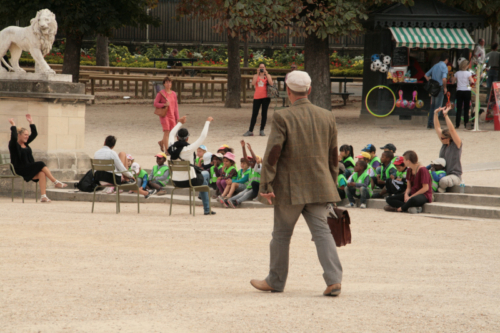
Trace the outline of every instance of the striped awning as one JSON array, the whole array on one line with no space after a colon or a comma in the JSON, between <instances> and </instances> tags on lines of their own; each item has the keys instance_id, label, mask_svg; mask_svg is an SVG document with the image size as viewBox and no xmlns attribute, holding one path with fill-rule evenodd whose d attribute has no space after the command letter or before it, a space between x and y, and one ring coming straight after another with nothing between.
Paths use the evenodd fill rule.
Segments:
<instances>
[{"instance_id":1,"label":"striped awning","mask_svg":"<svg viewBox=\"0 0 500 333\"><path fill-rule=\"evenodd\" d=\"M390 29L396 41L398 47L422 48L443 49L449 49L454 48L461 49L466 48L473 49L475 45L473 40L466 29L460 29L422 28L400 27L392 27Z\"/></svg>"}]
</instances>

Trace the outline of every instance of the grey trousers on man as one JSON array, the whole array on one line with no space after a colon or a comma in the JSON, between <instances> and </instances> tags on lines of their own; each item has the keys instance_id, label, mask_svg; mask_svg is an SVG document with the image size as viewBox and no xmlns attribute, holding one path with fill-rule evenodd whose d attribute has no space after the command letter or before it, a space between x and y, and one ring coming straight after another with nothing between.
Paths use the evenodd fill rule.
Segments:
<instances>
[{"instance_id":1,"label":"grey trousers on man","mask_svg":"<svg viewBox=\"0 0 500 333\"><path fill-rule=\"evenodd\" d=\"M297 221L302 213L314 239L319 259L324 271L323 277L327 285L341 283L342 277L342 267L337 252L335 242L327 223L327 218L326 203L316 204L294 205L279 205L274 207L274 229L272 234L273 238L270 244L270 271L266 281L270 287L278 291L284 290L288 273L289 263L289 247L292 234Z\"/></svg>"}]
</instances>

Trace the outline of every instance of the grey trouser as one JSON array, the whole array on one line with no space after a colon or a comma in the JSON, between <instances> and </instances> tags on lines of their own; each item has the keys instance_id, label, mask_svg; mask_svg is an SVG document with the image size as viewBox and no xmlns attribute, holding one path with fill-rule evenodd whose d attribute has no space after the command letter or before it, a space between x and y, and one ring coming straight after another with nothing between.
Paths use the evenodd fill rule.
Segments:
<instances>
[{"instance_id":1,"label":"grey trouser","mask_svg":"<svg viewBox=\"0 0 500 333\"><path fill-rule=\"evenodd\" d=\"M270 271L266 281L270 287L278 291L284 290L288 273L289 261L289 246L295 225L301 214L303 215L314 239L319 259L324 271L323 277L327 285L341 283L342 277L342 267L337 252L335 242L327 223L327 218L326 203L316 204L294 205L279 205L274 207L274 229L272 234L273 238L270 244Z\"/></svg>"},{"instance_id":2,"label":"grey trouser","mask_svg":"<svg viewBox=\"0 0 500 333\"><path fill-rule=\"evenodd\" d=\"M228 200L233 202L234 204L237 200L238 204L240 204L245 201L251 201L253 198L253 193L252 189L245 189L245 190L234 196L229 199Z\"/></svg>"},{"instance_id":3,"label":"grey trouser","mask_svg":"<svg viewBox=\"0 0 500 333\"><path fill-rule=\"evenodd\" d=\"M461 181L461 178L456 175L452 174L450 174L440 179L439 183L439 187L443 189L449 188L455 186L460 185Z\"/></svg>"}]
</instances>

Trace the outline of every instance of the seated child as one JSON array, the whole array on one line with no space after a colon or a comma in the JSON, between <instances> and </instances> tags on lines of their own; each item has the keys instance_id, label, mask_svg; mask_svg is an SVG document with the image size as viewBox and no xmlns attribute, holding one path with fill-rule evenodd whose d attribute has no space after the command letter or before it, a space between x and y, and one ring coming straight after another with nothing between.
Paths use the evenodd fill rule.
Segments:
<instances>
[{"instance_id":1,"label":"seated child","mask_svg":"<svg viewBox=\"0 0 500 333\"><path fill-rule=\"evenodd\" d=\"M347 196L349 200L349 204L346 205L346 207L355 207L355 198L360 198L360 208L366 208L366 200L371 197L372 193L371 180L369 174L369 170L366 162L362 160L358 160L356 163L353 175L350 176L347 182Z\"/></svg>"},{"instance_id":2,"label":"seated child","mask_svg":"<svg viewBox=\"0 0 500 333\"><path fill-rule=\"evenodd\" d=\"M240 161L241 168L238 172L236 177L232 179L232 182L230 186L227 186L221 196L223 200L219 201L227 208L228 207L227 200L233 196L233 194L237 194L245 190L249 184L249 178L251 171L249 168L249 161L243 157Z\"/></svg>"},{"instance_id":3,"label":"seated child","mask_svg":"<svg viewBox=\"0 0 500 333\"><path fill-rule=\"evenodd\" d=\"M396 175L397 171L396 167L391 163L394 158L394 154L390 151L384 151L381 157L381 165L377 169L377 174L375 179L375 185L380 188L384 188L387 180Z\"/></svg>"},{"instance_id":4,"label":"seated child","mask_svg":"<svg viewBox=\"0 0 500 333\"><path fill-rule=\"evenodd\" d=\"M254 153L249 142L247 145L250 152L252 156L247 156L245 147L245 143L242 139L241 143L242 145L243 155L248 161L250 173L249 178L246 189L242 192L233 197L229 198L226 202L230 207L235 208L240 204L245 201L250 201L257 197L259 193L260 182L260 178L262 167L262 159Z\"/></svg>"},{"instance_id":5,"label":"seated child","mask_svg":"<svg viewBox=\"0 0 500 333\"><path fill-rule=\"evenodd\" d=\"M218 179L221 175L221 171L223 167L222 161L223 159L223 155L219 153L215 154L213 154L211 160L211 165L212 165L209 170L210 176L209 187L216 190L218 189L216 183Z\"/></svg>"},{"instance_id":6,"label":"seated child","mask_svg":"<svg viewBox=\"0 0 500 333\"><path fill-rule=\"evenodd\" d=\"M157 165L154 166L150 175L147 187L153 190L152 194L164 195L166 192L162 190L162 187L166 186L170 178L169 169L165 164L167 157L165 153L161 152L156 155L156 159Z\"/></svg>"},{"instance_id":7,"label":"seated child","mask_svg":"<svg viewBox=\"0 0 500 333\"><path fill-rule=\"evenodd\" d=\"M342 201L346 196L347 179L344 175L346 169L343 163L339 162L339 173L337 181L337 188L339 195Z\"/></svg>"},{"instance_id":8,"label":"seated child","mask_svg":"<svg viewBox=\"0 0 500 333\"><path fill-rule=\"evenodd\" d=\"M146 188L148 179L148 175L146 171L141 169L140 165L138 163L134 162L129 169L129 170L133 170L135 173L136 180L137 184L139 187L139 194L143 195L147 199L149 198L153 191L147 191ZM136 193L136 191L131 191L128 193Z\"/></svg>"},{"instance_id":9,"label":"seated child","mask_svg":"<svg viewBox=\"0 0 500 333\"><path fill-rule=\"evenodd\" d=\"M194 153L194 165L195 165L201 168L203 167L204 162L203 158L205 153L207 153L207 147L204 145L202 145L198 147L196 153Z\"/></svg>"},{"instance_id":10,"label":"seated child","mask_svg":"<svg viewBox=\"0 0 500 333\"><path fill-rule=\"evenodd\" d=\"M437 192L439 188L439 181L444 177L447 175L445 170L446 164L446 160L443 158L439 158L431 162L431 169L429 170L432 180L432 188L434 192Z\"/></svg>"},{"instance_id":11,"label":"seated child","mask_svg":"<svg viewBox=\"0 0 500 333\"><path fill-rule=\"evenodd\" d=\"M208 152L204 154L203 157L201 168L204 170L209 171L212 166L212 158L213 154L209 152Z\"/></svg>"},{"instance_id":12,"label":"seated child","mask_svg":"<svg viewBox=\"0 0 500 333\"><path fill-rule=\"evenodd\" d=\"M225 188L232 183L232 178L235 178L237 175L237 171L235 167L235 158L236 160L234 153L229 152L224 155L223 159L223 163L224 167L223 167L221 175L216 182L220 194L224 193ZM219 201L223 199L219 196Z\"/></svg>"},{"instance_id":13,"label":"seated child","mask_svg":"<svg viewBox=\"0 0 500 333\"><path fill-rule=\"evenodd\" d=\"M381 160L376 156L376 148L373 144L369 144L364 148L363 147L362 152L365 152L369 154L370 156L370 160L368 164L368 166L372 168L374 171L375 173L377 166L378 168L381 164Z\"/></svg>"},{"instance_id":14,"label":"seated child","mask_svg":"<svg viewBox=\"0 0 500 333\"><path fill-rule=\"evenodd\" d=\"M380 148L383 149L384 153L385 151L389 151L393 153L394 155L394 157L392 161L391 162L393 165L396 160L398 156L395 155L396 151L396 146L390 142L383 147Z\"/></svg>"},{"instance_id":15,"label":"seated child","mask_svg":"<svg viewBox=\"0 0 500 333\"><path fill-rule=\"evenodd\" d=\"M345 144L340 147L339 159L343 164L345 166L345 170L344 175L347 179L354 171L355 162L354 160L353 147L349 145Z\"/></svg>"},{"instance_id":16,"label":"seated child","mask_svg":"<svg viewBox=\"0 0 500 333\"><path fill-rule=\"evenodd\" d=\"M234 152L233 148L231 148L227 145L225 144L221 146L217 151L217 153L222 153L220 154L225 155L225 153L229 152L234 153Z\"/></svg>"},{"instance_id":17,"label":"seated child","mask_svg":"<svg viewBox=\"0 0 500 333\"><path fill-rule=\"evenodd\" d=\"M359 160L357 161L363 160L368 166L371 159L371 155L370 154L366 152L363 152L359 155L355 157ZM367 167L371 181L371 185L372 189L374 188L376 179L376 169L370 168L372 167Z\"/></svg>"}]
</instances>

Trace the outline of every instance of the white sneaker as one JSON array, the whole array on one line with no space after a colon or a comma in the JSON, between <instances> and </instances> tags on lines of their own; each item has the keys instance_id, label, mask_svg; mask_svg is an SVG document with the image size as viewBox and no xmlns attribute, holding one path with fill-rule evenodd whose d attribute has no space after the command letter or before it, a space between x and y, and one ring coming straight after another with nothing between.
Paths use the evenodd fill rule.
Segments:
<instances>
[{"instance_id":1,"label":"white sneaker","mask_svg":"<svg viewBox=\"0 0 500 333\"><path fill-rule=\"evenodd\" d=\"M440 188L438 188L438 192L441 193L446 193L446 189Z\"/></svg>"},{"instance_id":2,"label":"white sneaker","mask_svg":"<svg viewBox=\"0 0 500 333\"><path fill-rule=\"evenodd\" d=\"M366 204L361 204L360 207L361 209L365 209L366 208Z\"/></svg>"},{"instance_id":3,"label":"white sneaker","mask_svg":"<svg viewBox=\"0 0 500 333\"><path fill-rule=\"evenodd\" d=\"M349 203L344 207L351 208L355 207L354 204L355 203Z\"/></svg>"},{"instance_id":4,"label":"white sneaker","mask_svg":"<svg viewBox=\"0 0 500 333\"><path fill-rule=\"evenodd\" d=\"M417 214L421 213L423 209L421 208L423 207L411 207L408 209L408 213L413 214Z\"/></svg>"}]
</instances>

